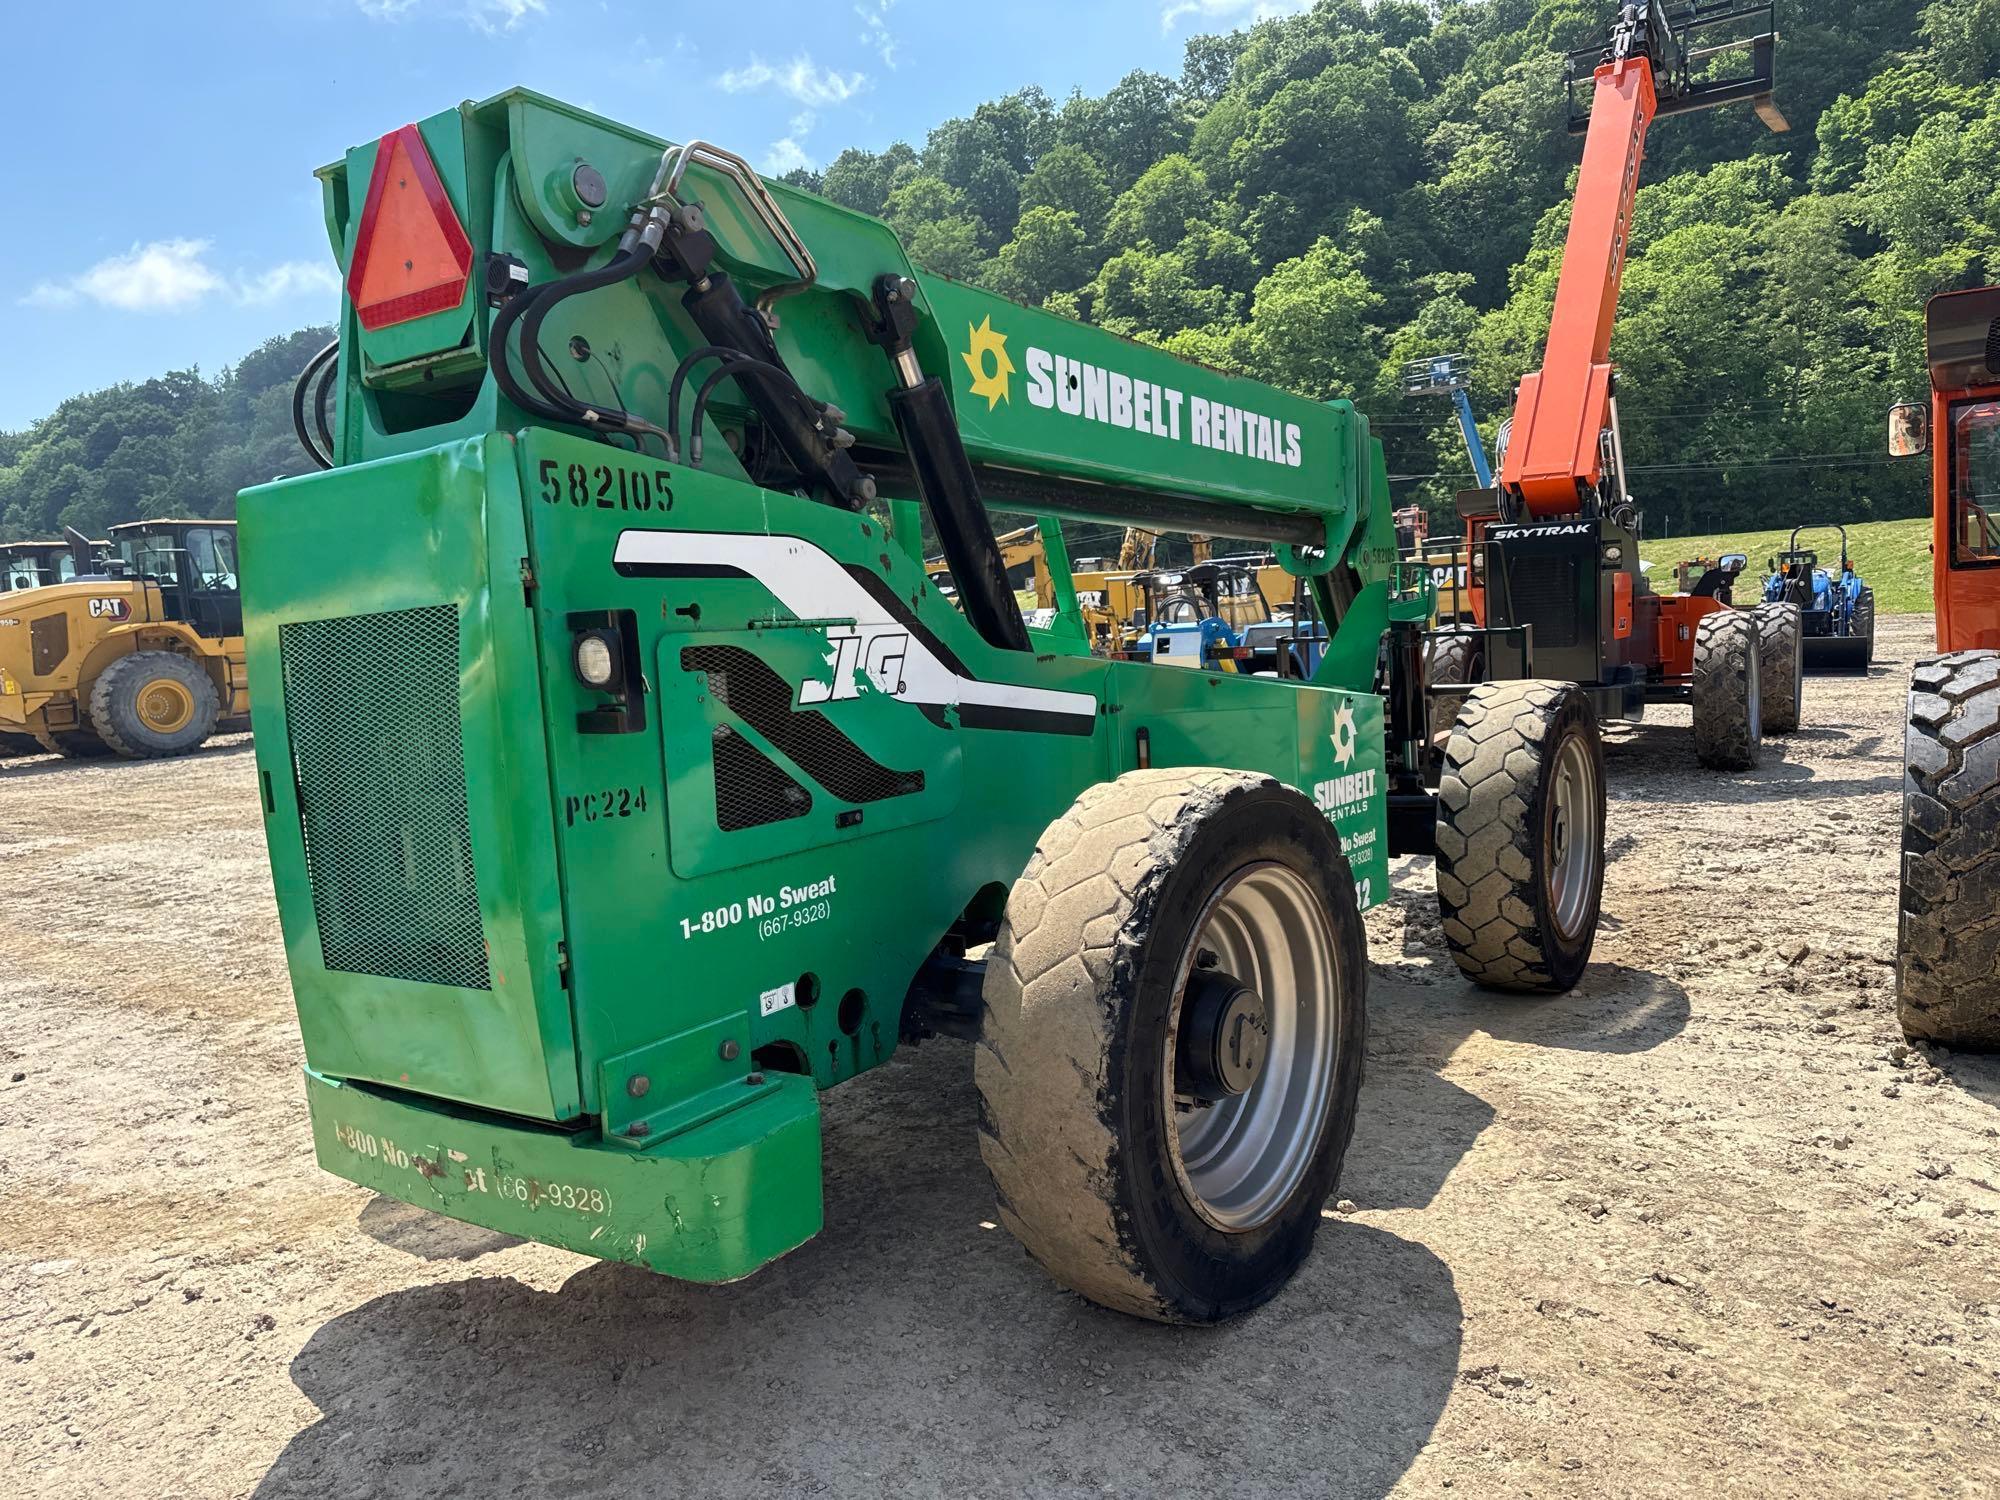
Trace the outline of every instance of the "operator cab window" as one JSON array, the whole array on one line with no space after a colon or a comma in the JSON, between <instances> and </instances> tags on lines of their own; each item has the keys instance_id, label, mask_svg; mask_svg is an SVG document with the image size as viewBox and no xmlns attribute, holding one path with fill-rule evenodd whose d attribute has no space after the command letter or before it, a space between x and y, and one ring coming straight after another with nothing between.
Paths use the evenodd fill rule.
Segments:
<instances>
[{"instance_id":1,"label":"operator cab window","mask_svg":"<svg viewBox=\"0 0 2000 1500\"><path fill-rule=\"evenodd\" d=\"M1979 566L2000 563L2000 401L1989 400L1959 403L1949 412L1952 537L1952 562L1954 566Z\"/></svg>"},{"instance_id":2,"label":"operator cab window","mask_svg":"<svg viewBox=\"0 0 2000 1500\"><path fill-rule=\"evenodd\" d=\"M238 587L233 534L220 528L196 528L187 532L187 555L193 570L195 586L204 590L236 591Z\"/></svg>"},{"instance_id":3,"label":"operator cab window","mask_svg":"<svg viewBox=\"0 0 2000 1500\"><path fill-rule=\"evenodd\" d=\"M142 536L134 538L121 538L118 544L119 555L133 577L151 578L165 588L175 587L180 583L182 553L174 546L170 537L156 536Z\"/></svg>"}]
</instances>

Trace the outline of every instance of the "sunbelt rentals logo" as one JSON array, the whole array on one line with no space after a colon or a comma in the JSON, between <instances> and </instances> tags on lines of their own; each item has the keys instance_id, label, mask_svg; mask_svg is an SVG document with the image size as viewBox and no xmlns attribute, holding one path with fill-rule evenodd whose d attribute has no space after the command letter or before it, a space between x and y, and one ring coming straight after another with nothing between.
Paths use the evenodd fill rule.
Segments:
<instances>
[{"instance_id":1,"label":"sunbelt rentals logo","mask_svg":"<svg viewBox=\"0 0 2000 1500\"><path fill-rule=\"evenodd\" d=\"M1005 333L993 327L989 313L977 326L968 323L966 346L959 356L970 373L969 396L986 400L989 413L1011 398L1012 377L1025 372L1027 402L1032 407L1163 439L1291 468L1302 466L1304 437L1301 427L1225 401L1215 400L1035 345L1022 350L1022 366L1015 365Z\"/></svg>"},{"instance_id":2,"label":"sunbelt rentals logo","mask_svg":"<svg viewBox=\"0 0 2000 1500\"><path fill-rule=\"evenodd\" d=\"M976 327L970 327L968 348L962 357L972 375L970 394L987 399L990 412L1001 402L1010 400L1009 378L1017 372L1007 352L1005 336L992 329L990 315Z\"/></svg>"}]
</instances>

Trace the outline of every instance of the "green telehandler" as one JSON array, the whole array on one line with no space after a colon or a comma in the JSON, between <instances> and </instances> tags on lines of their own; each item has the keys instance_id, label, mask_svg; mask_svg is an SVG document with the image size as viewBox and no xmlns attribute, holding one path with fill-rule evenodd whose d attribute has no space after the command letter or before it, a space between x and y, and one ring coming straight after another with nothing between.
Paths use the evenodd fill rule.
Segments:
<instances>
[{"instance_id":1,"label":"green telehandler","mask_svg":"<svg viewBox=\"0 0 2000 1500\"><path fill-rule=\"evenodd\" d=\"M1389 896L1391 854L1434 852L1443 928L1458 967L1493 990L1564 991L1582 975L1595 934L1603 872L1604 771L1594 718L1576 687L1530 680L1528 635L1496 633L1488 661L1516 660L1520 679L1473 688L1447 738L1431 736L1422 654L1428 586L1400 586L1383 454L1357 411L1233 378L915 269L884 224L758 177L740 157L700 141L677 145L519 90L396 129L321 171L329 233L346 281L338 338L301 375L293 415L322 472L245 491L238 512L262 810L306 1055L306 1090L320 1165L379 1192L490 1228L704 1283L744 1277L822 1229L820 1093L931 1035L973 1038L981 1146L1005 1224L1058 1282L1104 1305L1164 1321L1216 1322L1271 1298L1308 1253L1356 1118L1367 984L1361 912ZM1061 542L1064 518L1266 543L1310 588L1329 643L1308 683L1092 657ZM986 504L1038 516L1058 604L1045 629L1023 621ZM926 575L926 529L949 560L950 591Z\"/></svg>"}]
</instances>

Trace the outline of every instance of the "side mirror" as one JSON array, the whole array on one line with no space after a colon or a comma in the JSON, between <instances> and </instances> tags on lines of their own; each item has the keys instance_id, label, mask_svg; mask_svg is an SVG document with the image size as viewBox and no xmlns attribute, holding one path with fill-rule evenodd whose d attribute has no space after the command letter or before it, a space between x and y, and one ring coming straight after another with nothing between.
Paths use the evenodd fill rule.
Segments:
<instances>
[{"instance_id":1,"label":"side mirror","mask_svg":"<svg viewBox=\"0 0 2000 1500\"><path fill-rule=\"evenodd\" d=\"M1919 456L1929 450L1929 406L1919 403L1898 403L1889 409L1888 450L1891 457Z\"/></svg>"},{"instance_id":2,"label":"side mirror","mask_svg":"<svg viewBox=\"0 0 2000 1500\"><path fill-rule=\"evenodd\" d=\"M1732 574L1741 573L1747 565L1748 561L1747 553L1732 553L1723 555L1720 559L1718 564L1719 570Z\"/></svg>"}]
</instances>

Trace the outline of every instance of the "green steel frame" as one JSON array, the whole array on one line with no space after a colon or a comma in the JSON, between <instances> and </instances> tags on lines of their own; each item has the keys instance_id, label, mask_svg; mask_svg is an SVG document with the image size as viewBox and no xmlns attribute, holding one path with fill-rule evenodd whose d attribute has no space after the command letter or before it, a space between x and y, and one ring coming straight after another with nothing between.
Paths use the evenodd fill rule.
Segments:
<instances>
[{"instance_id":1,"label":"green steel frame","mask_svg":"<svg viewBox=\"0 0 2000 1500\"><path fill-rule=\"evenodd\" d=\"M369 330L344 303L331 471L245 491L239 503L250 678L269 849L307 1057L308 1095L321 1165L378 1191L512 1233L706 1282L742 1277L820 1227L818 1091L886 1060L909 1028L912 983L953 936L991 926L1043 829L1085 788L1139 765L1228 765L1267 772L1311 796L1337 826L1364 908L1388 894L1384 701L1373 692L1384 630L1430 612L1422 594L1398 593L1382 449L1347 402L1311 403L916 271L886 226L777 184L769 190L818 260L816 284L774 303L776 345L805 390L838 405L862 455L898 455L885 356L861 335L869 289L886 273L915 281L920 366L946 382L968 457L985 472L1048 481L1039 510L1062 608L1024 653L989 645L925 578L915 490L885 485L882 503L853 512L751 483L756 424L744 395L725 383L708 415L703 468L529 420L502 395L488 369L487 255L518 257L535 284L602 262L656 169L665 143L542 97L519 91L426 118L415 127L477 256L462 299L407 321ZM1316 587L1332 641L1311 685L1109 661L1086 654L1061 544L1060 519L1113 514L1090 499L1103 487L1237 507L1246 528L1278 516L1312 539L1280 555ZM660 414L675 364L701 341L669 283L643 275L560 304L541 342L580 399ZM699 167L691 177L726 267L748 297L793 280L792 266L731 184ZM640 673L643 729L584 732L608 706L572 669L579 621L621 620ZM379 142L321 171L333 251L350 266ZM723 757L762 776L758 806L731 811ZM574 191L584 162L605 180L609 203L593 213Z\"/></svg>"}]
</instances>

